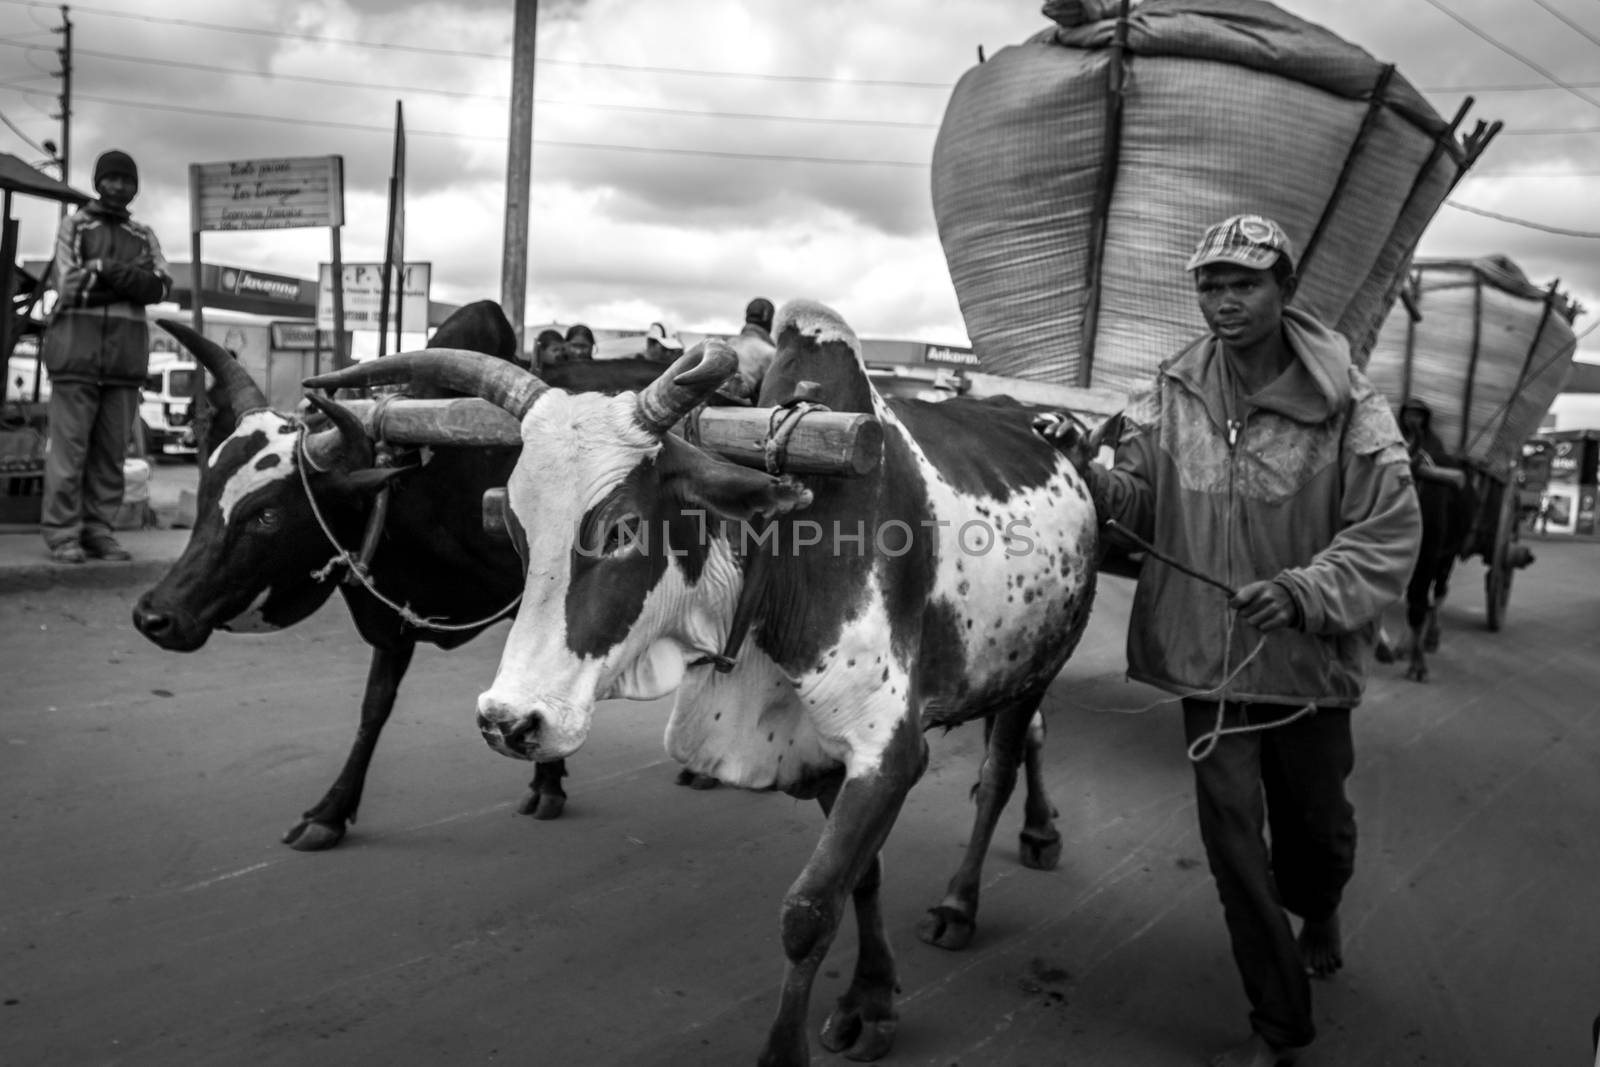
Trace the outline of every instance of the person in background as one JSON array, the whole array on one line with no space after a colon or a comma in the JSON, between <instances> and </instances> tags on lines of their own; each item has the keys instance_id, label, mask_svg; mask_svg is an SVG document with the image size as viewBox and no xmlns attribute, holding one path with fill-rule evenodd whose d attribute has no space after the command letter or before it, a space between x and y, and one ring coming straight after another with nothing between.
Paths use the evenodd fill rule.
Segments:
<instances>
[{"instance_id":1,"label":"person in background","mask_svg":"<svg viewBox=\"0 0 1600 1067\"><path fill-rule=\"evenodd\" d=\"M533 370L537 372L548 366L565 361L564 338L560 331L553 329L545 329L538 334L535 341L534 363Z\"/></svg>"},{"instance_id":2,"label":"person in background","mask_svg":"<svg viewBox=\"0 0 1600 1067\"><path fill-rule=\"evenodd\" d=\"M1094 462L1065 418L1041 417L1039 431L1064 446L1087 481L1099 513L1150 544L1133 600L1127 640L1128 676L1179 695L1195 780L1200 831L1250 1008L1250 1039L1212 1058L1217 1067L1269 1067L1289 1061L1315 1037L1308 973L1328 977L1343 966L1339 908L1354 866L1357 824L1344 785L1355 764L1350 713L1362 697L1380 615L1403 594L1420 550L1421 520L1405 444L1386 400L1352 363L1344 338L1289 304L1296 286L1292 245L1276 221L1244 214L1209 227L1188 264L1209 333L1163 364L1150 388L1131 399L1110 471ZM1297 938L1287 912L1303 920Z\"/></svg>"},{"instance_id":3,"label":"person in background","mask_svg":"<svg viewBox=\"0 0 1600 1067\"><path fill-rule=\"evenodd\" d=\"M737 375L718 390L719 394L752 403L758 393L763 377L775 354L776 349L771 333L774 315L774 304L765 298L757 297L748 302L745 312L745 321L740 333L729 342L738 355L739 367Z\"/></svg>"},{"instance_id":4,"label":"person in background","mask_svg":"<svg viewBox=\"0 0 1600 1067\"><path fill-rule=\"evenodd\" d=\"M128 206L139 190L136 162L125 152L110 149L97 159L93 179L98 198L62 220L57 235L54 260L57 301L42 346L42 358L52 382L41 529L53 561L77 565L89 558L123 562L132 558L112 533L124 492L123 467L148 368L150 343L145 306L167 299L171 285L169 268L153 230L130 217Z\"/></svg>"},{"instance_id":5,"label":"person in background","mask_svg":"<svg viewBox=\"0 0 1600 1067\"><path fill-rule=\"evenodd\" d=\"M565 361L584 361L593 359L595 340L592 330L586 325L579 323L570 327L565 336L564 343Z\"/></svg>"},{"instance_id":6,"label":"person in background","mask_svg":"<svg viewBox=\"0 0 1600 1067\"><path fill-rule=\"evenodd\" d=\"M669 364L682 355L684 348L682 341L674 334L667 331L663 324L656 322L650 325L645 338L644 358L653 362Z\"/></svg>"}]
</instances>

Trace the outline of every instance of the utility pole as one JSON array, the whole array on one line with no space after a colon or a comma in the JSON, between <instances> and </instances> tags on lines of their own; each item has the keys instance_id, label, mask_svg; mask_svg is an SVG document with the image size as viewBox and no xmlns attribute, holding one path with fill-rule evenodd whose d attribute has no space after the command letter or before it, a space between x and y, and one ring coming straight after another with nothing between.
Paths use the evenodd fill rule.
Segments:
<instances>
[{"instance_id":1,"label":"utility pole","mask_svg":"<svg viewBox=\"0 0 1600 1067\"><path fill-rule=\"evenodd\" d=\"M519 357L523 348L527 279L531 184L531 158L537 11L537 0L514 0L513 61L506 181L506 202L503 247L501 304L516 333Z\"/></svg>"},{"instance_id":2,"label":"utility pole","mask_svg":"<svg viewBox=\"0 0 1600 1067\"><path fill-rule=\"evenodd\" d=\"M69 6L61 5L62 25L57 31L63 35L63 43L58 52L61 68L59 75L62 80L62 91L59 97L61 129L60 159L62 183L70 184L71 120L72 46L72 24L69 17ZM63 201L60 212L65 213L66 206Z\"/></svg>"}]
</instances>

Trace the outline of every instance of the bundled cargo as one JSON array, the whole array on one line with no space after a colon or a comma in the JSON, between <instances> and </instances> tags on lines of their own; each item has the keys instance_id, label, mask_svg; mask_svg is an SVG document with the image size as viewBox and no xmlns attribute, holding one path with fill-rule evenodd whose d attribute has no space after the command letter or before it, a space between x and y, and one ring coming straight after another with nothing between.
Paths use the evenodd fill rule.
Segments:
<instances>
[{"instance_id":1,"label":"bundled cargo","mask_svg":"<svg viewBox=\"0 0 1600 1067\"><path fill-rule=\"evenodd\" d=\"M1423 230L1449 191L1499 129L1479 123L1470 136L1457 136L1470 100L1447 122L1395 69L1335 35L1260 0L1150 0L1132 7L1096 0L1051 0L1044 9L1059 25L980 63L961 78L947 108L933 156L932 191L939 232L970 338L985 372L1019 379L1124 391L1147 380L1159 362L1205 331L1183 264L1206 226L1235 213L1258 212L1282 222L1300 252L1301 286L1294 302L1346 336L1358 357L1369 350Z\"/></svg>"},{"instance_id":2,"label":"bundled cargo","mask_svg":"<svg viewBox=\"0 0 1600 1067\"><path fill-rule=\"evenodd\" d=\"M1403 304L1397 304L1382 328L1365 367L1368 375L1396 407L1412 397L1427 402L1432 412L1432 428L1451 455L1478 466L1503 482L1520 457L1523 442L1534 433L1567 379L1577 347L1572 323L1580 309L1553 284L1543 289L1532 284L1514 262L1502 255L1474 260L1417 260L1410 274Z\"/></svg>"}]
</instances>

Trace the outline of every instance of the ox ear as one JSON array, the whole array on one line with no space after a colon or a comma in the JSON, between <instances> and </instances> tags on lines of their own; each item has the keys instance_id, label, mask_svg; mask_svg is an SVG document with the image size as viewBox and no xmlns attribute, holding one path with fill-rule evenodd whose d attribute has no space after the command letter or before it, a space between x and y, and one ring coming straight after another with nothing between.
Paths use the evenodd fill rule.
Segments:
<instances>
[{"instance_id":1,"label":"ox ear","mask_svg":"<svg viewBox=\"0 0 1600 1067\"><path fill-rule=\"evenodd\" d=\"M713 457L673 435L666 435L657 463L664 491L686 502L697 504L723 518L746 521L759 517L769 517L808 507L812 501L812 492L790 476L777 477Z\"/></svg>"}]
</instances>

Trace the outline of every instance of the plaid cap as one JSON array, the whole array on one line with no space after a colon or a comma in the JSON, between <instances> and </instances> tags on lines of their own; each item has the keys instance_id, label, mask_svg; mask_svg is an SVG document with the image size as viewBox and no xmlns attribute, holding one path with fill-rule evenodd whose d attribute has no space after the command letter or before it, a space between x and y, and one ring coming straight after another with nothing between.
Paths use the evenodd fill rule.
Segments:
<instances>
[{"instance_id":1,"label":"plaid cap","mask_svg":"<svg viewBox=\"0 0 1600 1067\"><path fill-rule=\"evenodd\" d=\"M1293 269L1294 260L1293 246L1285 231L1275 221L1260 215L1244 214L1231 217L1208 228L1186 266L1185 270L1192 271L1209 264L1229 263L1259 270L1271 267L1281 254Z\"/></svg>"}]
</instances>

